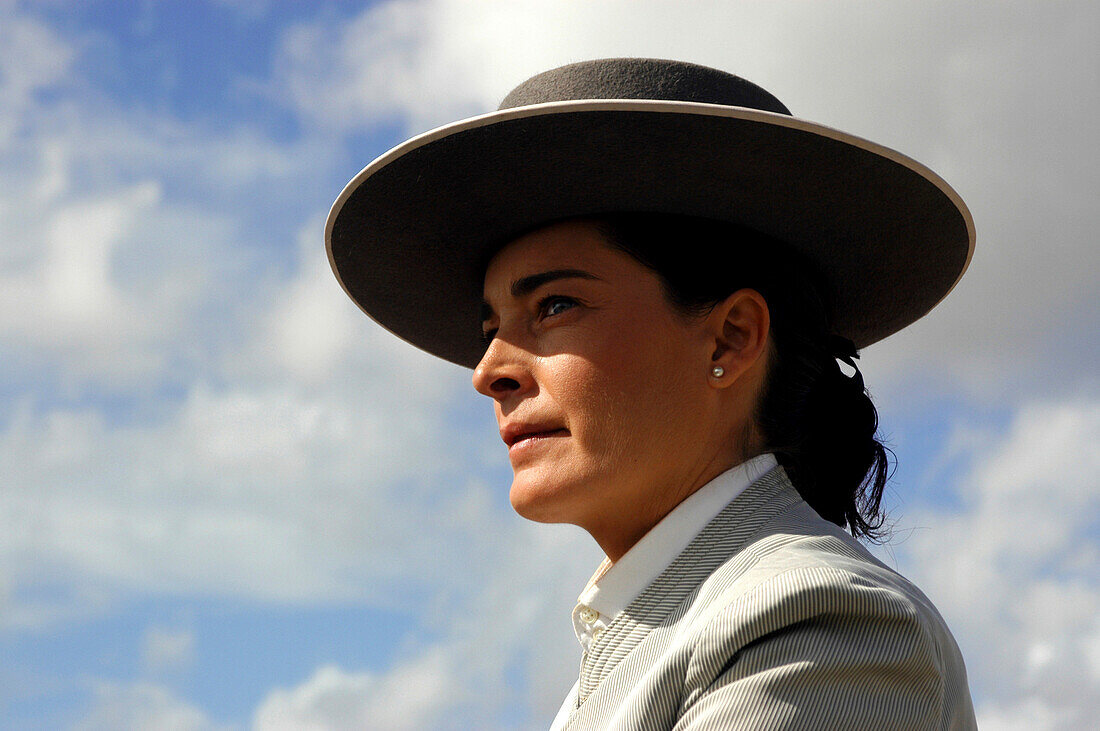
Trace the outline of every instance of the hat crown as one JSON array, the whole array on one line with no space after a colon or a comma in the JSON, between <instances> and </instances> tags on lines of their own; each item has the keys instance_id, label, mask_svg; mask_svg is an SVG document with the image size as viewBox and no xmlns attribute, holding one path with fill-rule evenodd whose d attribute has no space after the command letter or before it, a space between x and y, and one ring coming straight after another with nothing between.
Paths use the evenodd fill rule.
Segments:
<instances>
[{"instance_id":1,"label":"hat crown","mask_svg":"<svg viewBox=\"0 0 1100 731\"><path fill-rule=\"evenodd\" d=\"M533 76L512 90L501 103L499 110L542 103L588 99L640 99L705 103L748 108L789 115L787 107L768 91L738 76L705 66L672 60L637 58L612 58L580 62L559 67Z\"/></svg>"}]
</instances>

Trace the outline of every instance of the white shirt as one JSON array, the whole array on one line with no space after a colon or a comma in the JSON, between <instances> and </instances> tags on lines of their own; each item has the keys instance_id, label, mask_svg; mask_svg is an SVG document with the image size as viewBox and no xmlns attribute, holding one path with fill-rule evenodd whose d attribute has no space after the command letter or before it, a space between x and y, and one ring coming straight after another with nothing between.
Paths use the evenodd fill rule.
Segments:
<instances>
[{"instance_id":1,"label":"white shirt","mask_svg":"<svg viewBox=\"0 0 1100 731\"><path fill-rule=\"evenodd\" d=\"M613 564L606 557L582 591L572 614L575 633L584 651L588 653L593 642L620 612L668 566L689 544L694 537L736 497L758 478L778 465L775 456L767 452L720 474L680 503ZM561 728L576 704L576 684L554 719L551 730Z\"/></svg>"}]
</instances>

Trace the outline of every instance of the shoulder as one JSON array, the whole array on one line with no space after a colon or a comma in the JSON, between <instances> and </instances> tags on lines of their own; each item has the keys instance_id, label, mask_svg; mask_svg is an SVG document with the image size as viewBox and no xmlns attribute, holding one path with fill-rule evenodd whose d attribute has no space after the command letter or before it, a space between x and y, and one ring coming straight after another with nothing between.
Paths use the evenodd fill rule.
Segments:
<instances>
[{"instance_id":1,"label":"shoulder","mask_svg":"<svg viewBox=\"0 0 1100 731\"><path fill-rule=\"evenodd\" d=\"M697 626L712 627L736 621L740 632L752 633L826 614L833 617L889 617L916 624L930 632L947 628L931 601L910 581L875 558L865 547L838 527L819 518L809 506L800 502L785 510L757 532L738 553L724 562L702 583L695 598Z\"/></svg>"},{"instance_id":2,"label":"shoulder","mask_svg":"<svg viewBox=\"0 0 1100 731\"><path fill-rule=\"evenodd\" d=\"M912 714L934 718L948 707L959 706L965 714L970 702L961 655L943 619L919 588L880 562L854 539L821 519L803 503L778 516L702 583L687 615L690 653L685 681L685 702L707 695L717 684L731 684L743 693L774 684L781 678L803 678L781 692L802 693L806 687L827 688L832 678L845 677L846 695L889 696Z\"/></svg>"}]
</instances>

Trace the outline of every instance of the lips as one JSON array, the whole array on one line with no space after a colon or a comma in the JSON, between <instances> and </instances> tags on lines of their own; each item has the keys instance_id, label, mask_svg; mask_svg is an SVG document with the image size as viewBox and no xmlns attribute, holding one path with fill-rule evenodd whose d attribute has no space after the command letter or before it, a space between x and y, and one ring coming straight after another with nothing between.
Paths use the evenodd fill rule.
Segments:
<instances>
[{"instance_id":1,"label":"lips","mask_svg":"<svg viewBox=\"0 0 1100 731\"><path fill-rule=\"evenodd\" d=\"M509 448L524 441L541 437L560 436L568 434L568 429L552 424L514 423L510 423L500 429L501 438Z\"/></svg>"}]
</instances>

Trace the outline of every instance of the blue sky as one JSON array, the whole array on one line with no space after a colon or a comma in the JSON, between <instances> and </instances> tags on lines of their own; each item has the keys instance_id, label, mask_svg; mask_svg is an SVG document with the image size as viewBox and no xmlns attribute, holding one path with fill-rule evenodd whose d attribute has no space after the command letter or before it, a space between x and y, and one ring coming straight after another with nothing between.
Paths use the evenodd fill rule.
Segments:
<instances>
[{"instance_id":1,"label":"blue sky","mask_svg":"<svg viewBox=\"0 0 1100 731\"><path fill-rule=\"evenodd\" d=\"M584 58L630 54L680 58L737 72L775 92L797 114L898 148L942 174L971 206L978 227L978 253L958 289L925 320L863 353L862 366L900 463L888 498L896 524L894 541L877 551L926 590L943 612L964 651L982 728L1076 728L1100 711L1100 495L1096 489L1100 408L1097 372L1097 133L1100 12L1087 2L951 2L492 2L417 0L371 3L211 2L0 3L0 728L545 728L577 669L568 611L601 554L579 529L526 524L507 505L510 471L492 419L462 369L435 361L382 332L346 300L324 260L323 217L346 181L376 156L411 134L494 107L511 87L540 70Z\"/></svg>"}]
</instances>

